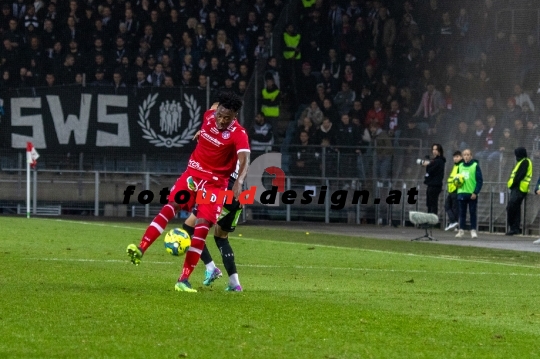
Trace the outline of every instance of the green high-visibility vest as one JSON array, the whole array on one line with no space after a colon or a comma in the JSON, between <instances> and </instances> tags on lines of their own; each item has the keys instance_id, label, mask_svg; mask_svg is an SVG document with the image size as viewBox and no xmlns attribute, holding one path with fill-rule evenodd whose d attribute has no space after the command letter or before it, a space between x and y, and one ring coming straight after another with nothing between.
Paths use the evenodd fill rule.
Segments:
<instances>
[{"instance_id":1,"label":"green high-visibility vest","mask_svg":"<svg viewBox=\"0 0 540 359\"><path fill-rule=\"evenodd\" d=\"M279 106L272 106L262 105L261 110L265 116L270 117L279 117L280 111ZM262 91L262 95L263 99L268 100L274 101L279 94L280 93L279 89L272 92L268 92L268 91L265 87Z\"/></svg>"},{"instance_id":2,"label":"green high-visibility vest","mask_svg":"<svg viewBox=\"0 0 540 359\"><path fill-rule=\"evenodd\" d=\"M448 193L452 193L456 191L458 189L457 188L453 181L458 172L459 164L454 164L453 168L447 180L448 189Z\"/></svg>"},{"instance_id":3,"label":"green high-visibility vest","mask_svg":"<svg viewBox=\"0 0 540 359\"><path fill-rule=\"evenodd\" d=\"M474 193L475 188L477 183L476 178L476 170L479 163L475 162L469 166L465 166L464 163L461 163L458 168L459 168L458 172L464 176L464 184L457 190L459 194L463 193L470 194Z\"/></svg>"},{"instance_id":4,"label":"green high-visibility vest","mask_svg":"<svg viewBox=\"0 0 540 359\"><path fill-rule=\"evenodd\" d=\"M528 161L529 165L527 169L527 173L524 179L520 181L519 188L520 191L524 193L528 193L529 188L529 184L531 180L532 176L533 169L532 168L532 163L530 159L528 158L524 158L518 162L517 163L514 168L507 183L509 189L513 184L513 180L517 171L520 165L524 160Z\"/></svg>"},{"instance_id":5,"label":"green high-visibility vest","mask_svg":"<svg viewBox=\"0 0 540 359\"><path fill-rule=\"evenodd\" d=\"M297 48L299 45L301 37L301 35L299 34L292 36L285 32L283 36L284 36L284 40L286 47ZM293 51L289 51L285 50L283 53L284 58L286 59L290 59L294 57L296 59L301 59L301 54L299 53L295 56L294 56L295 52Z\"/></svg>"},{"instance_id":6,"label":"green high-visibility vest","mask_svg":"<svg viewBox=\"0 0 540 359\"><path fill-rule=\"evenodd\" d=\"M303 3L304 8L309 8L313 6L315 4L316 0L302 0L302 5Z\"/></svg>"}]
</instances>

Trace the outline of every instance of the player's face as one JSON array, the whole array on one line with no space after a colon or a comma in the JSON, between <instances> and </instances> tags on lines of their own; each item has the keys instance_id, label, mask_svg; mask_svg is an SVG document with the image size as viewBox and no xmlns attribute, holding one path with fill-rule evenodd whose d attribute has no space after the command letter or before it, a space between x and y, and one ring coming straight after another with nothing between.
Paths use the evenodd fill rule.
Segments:
<instances>
[{"instance_id":1,"label":"player's face","mask_svg":"<svg viewBox=\"0 0 540 359\"><path fill-rule=\"evenodd\" d=\"M236 114L233 110L227 109L220 105L219 105L215 113L215 116L216 126L218 130L223 130L228 127L231 122L235 119L236 115Z\"/></svg>"},{"instance_id":2,"label":"player's face","mask_svg":"<svg viewBox=\"0 0 540 359\"><path fill-rule=\"evenodd\" d=\"M468 150L466 150L462 152L463 158L466 163L469 163L471 161L472 157L472 155L470 151Z\"/></svg>"}]
</instances>

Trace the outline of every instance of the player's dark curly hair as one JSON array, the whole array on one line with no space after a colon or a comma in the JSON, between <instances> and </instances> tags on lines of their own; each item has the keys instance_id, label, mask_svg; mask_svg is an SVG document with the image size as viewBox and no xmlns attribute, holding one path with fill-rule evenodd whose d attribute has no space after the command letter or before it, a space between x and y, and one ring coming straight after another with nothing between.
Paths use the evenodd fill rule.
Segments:
<instances>
[{"instance_id":1,"label":"player's dark curly hair","mask_svg":"<svg viewBox=\"0 0 540 359\"><path fill-rule=\"evenodd\" d=\"M237 113L241 108L243 104L241 98L235 94L231 92L224 92L219 94L218 101L219 105L220 105L227 109L232 110Z\"/></svg>"}]
</instances>

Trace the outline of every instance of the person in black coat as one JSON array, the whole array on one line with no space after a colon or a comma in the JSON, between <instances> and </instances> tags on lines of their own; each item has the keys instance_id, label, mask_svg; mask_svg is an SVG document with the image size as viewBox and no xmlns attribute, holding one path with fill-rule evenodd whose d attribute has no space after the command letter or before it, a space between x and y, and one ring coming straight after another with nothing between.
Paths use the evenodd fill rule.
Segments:
<instances>
[{"instance_id":1,"label":"person in black coat","mask_svg":"<svg viewBox=\"0 0 540 359\"><path fill-rule=\"evenodd\" d=\"M444 172L446 160L444 156L443 149L440 144L436 143L432 145L432 152L433 158L430 160L418 160L419 164L426 167L426 172L424 182L427 186L426 195L426 202L428 210L428 213L432 213L438 215L438 206L439 196L442 190L444 176Z\"/></svg>"}]
</instances>

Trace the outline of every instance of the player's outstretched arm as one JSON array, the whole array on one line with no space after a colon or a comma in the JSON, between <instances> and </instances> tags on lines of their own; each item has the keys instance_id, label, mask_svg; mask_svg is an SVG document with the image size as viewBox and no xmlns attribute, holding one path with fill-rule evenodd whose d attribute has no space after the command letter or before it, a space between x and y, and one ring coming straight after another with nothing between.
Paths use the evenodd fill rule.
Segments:
<instances>
[{"instance_id":1,"label":"player's outstretched arm","mask_svg":"<svg viewBox=\"0 0 540 359\"><path fill-rule=\"evenodd\" d=\"M238 168L238 177L232 189L234 195L237 199L242 191L242 187L248 172L249 165L250 161L250 152L246 151L242 151L238 153L239 170Z\"/></svg>"},{"instance_id":2,"label":"player's outstretched arm","mask_svg":"<svg viewBox=\"0 0 540 359\"><path fill-rule=\"evenodd\" d=\"M219 102L215 102L211 107L210 110L217 110L218 105L219 107Z\"/></svg>"}]
</instances>

